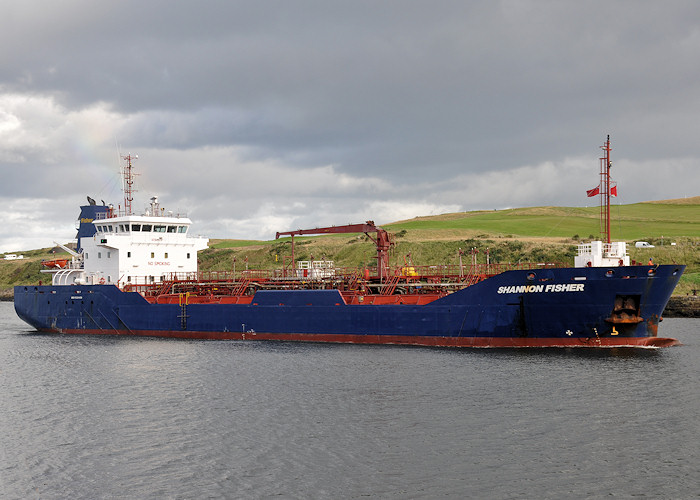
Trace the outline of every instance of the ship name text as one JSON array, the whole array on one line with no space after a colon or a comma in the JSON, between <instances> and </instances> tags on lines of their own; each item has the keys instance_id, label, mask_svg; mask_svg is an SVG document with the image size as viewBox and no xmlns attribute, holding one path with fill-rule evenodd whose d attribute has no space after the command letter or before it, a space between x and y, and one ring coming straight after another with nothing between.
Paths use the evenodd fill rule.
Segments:
<instances>
[{"instance_id":1,"label":"ship name text","mask_svg":"<svg viewBox=\"0 0 700 500\"><path fill-rule=\"evenodd\" d=\"M570 284L552 284L524 285L502 286L498 288L497 293L499 294L522 293L529 293L574 292L583 292L586 284L576 283Z\"/></svg>"}]
</instances>

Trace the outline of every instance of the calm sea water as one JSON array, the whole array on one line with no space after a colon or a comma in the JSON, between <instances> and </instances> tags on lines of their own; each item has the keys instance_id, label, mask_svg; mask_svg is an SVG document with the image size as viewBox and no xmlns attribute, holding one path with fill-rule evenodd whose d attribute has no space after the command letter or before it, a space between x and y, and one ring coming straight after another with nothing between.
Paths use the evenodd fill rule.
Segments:
<instances>
[{"instance_id":1,"label":"calm sea water","mask_svg":"<svg viewBox=\"0 0 700 500\"><path fill-rule=\"evenodd\" d=\"M87 498L598 498L697 498L700 491L700 320L666 319L661 333L681 339L684 346L658 350L460 350L406 347L201 341L50 335L35 334L15 316L11 303L0 303L0 498Z\"/></svg>"}]
</instances>

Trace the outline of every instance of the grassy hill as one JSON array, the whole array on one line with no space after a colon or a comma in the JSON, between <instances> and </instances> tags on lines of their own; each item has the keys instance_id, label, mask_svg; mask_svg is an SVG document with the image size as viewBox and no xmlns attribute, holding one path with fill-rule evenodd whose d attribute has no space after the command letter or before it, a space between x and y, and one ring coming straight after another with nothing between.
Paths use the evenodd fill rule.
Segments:
<instances>
[{"instance_id":1,"label":"grassy hill","mask_svg":"<svg viewBox=\"0 0 700 500\"><path fill-rule=\"evenodd\" d=\"M570 207L538 207L448 214L431 217L420 217L383 226L391 231L404 230L419 230L438 231L443 230L479 232L491 235L526 237L582 238L587 239L600 234L599 207L597 206L584 208ZM670 203L643 203L615 206L611 206L611 227L615 239L629 241L633 240L656 241L662 238L687 237L700 237L700 197L685 199L685 204L678 203L679 200L670 200Z\"/></svg>"},{"instance_id":2,"label":"grassy hill","mask_svg":"<svg viewBox=\"0 0 700 500\"><path fill-rule=\"evenodd\" d=\"M465 212L418 218L382 225L393 234L396 244L391 253L390 264L400 265L410 258L415 265L458 263L458 250L478 249L478 262L485 262L487 248L492 262L516 262L521 261L573 263L577 243L599 238L599 207L584 208L568 207L534 207L493 211ZM657 263L685 263L688 268L676 292L683 295L700 288L700 197L616 206L611 208L613 239L629 241L629 252L632 259L645 263L652 256ZM290 238L266 241L236 240L211 240L209 249L199 253L200 270L225 270L251 268L273 268L282 266L285 257L291 254ZM375 246L365 235L341 234L295 238L296 259L331 259L343 267L376 266ZM22 252L26 258L21 261L0 261L0 291L16 284L36 283L49 277L39 272L41 258L56 258L48 249ZM634 242L642 240L657 245L652 249L634 249ZM470 256L463 256L464 261L469 262Z\"/></svg>"},{"instance_id":3,"label":"grassy hill","mask_svg":"<svg viewBox=\"0 0 700 500\"><path fill-rule=\"evenodd\" d=\"M413 264L458 263L458 250L479 249L478 262L485 262L487 248L492 262L542 261L573 263L577 243L600 238L599 206L585 208L569 207L534 207L493 211L464 212L417 218L381 226L393 234L396 245L391 254L391 264L401 265L409 252ZM611 209L611 223L614 239L628 241L630 257L634 260L646 263L651 256L658 263L685 263L688 267L676 293L687 294L693 289L700 289L700 197L616 206ZM280 266L284 256L290 255L290 237L274 241L218 240L212 241L209 249L201 253L201 269L232 269L234 256L238 270L247 257L249 268L271 268ZM375 264L375 246L363 235L342 234L295 238L295 251L297 259L333 259L340 266L371 266ZM636 249L634 241L647 241L657 246L652 249Z\"/></svg>"}]
</instances>

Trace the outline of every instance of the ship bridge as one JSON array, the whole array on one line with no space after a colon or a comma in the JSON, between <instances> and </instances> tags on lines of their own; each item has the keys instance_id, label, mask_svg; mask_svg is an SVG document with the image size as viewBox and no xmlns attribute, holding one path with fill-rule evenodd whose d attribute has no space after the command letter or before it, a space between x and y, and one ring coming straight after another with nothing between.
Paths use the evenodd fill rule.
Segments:
<instances>
[{"instance_id":1,"label":"ship bridge","mask_svg":"<svg viewBox=\"0 0 700 500\"><path fill-rule=\"evenodd\" d=\"M129 284L138 278L153 284L162 281L163 277L172 273L189 273L197 271L197 252L207 248L208 239L201 237L190 237L188 233L192 222L189 218L183 217L155 215L129 215L96 220L94 223L96 231L91 240L83 240L83 253L84 269L87 274L95 276L100 283L112 283Z\"/></svg>"}]
</instances>

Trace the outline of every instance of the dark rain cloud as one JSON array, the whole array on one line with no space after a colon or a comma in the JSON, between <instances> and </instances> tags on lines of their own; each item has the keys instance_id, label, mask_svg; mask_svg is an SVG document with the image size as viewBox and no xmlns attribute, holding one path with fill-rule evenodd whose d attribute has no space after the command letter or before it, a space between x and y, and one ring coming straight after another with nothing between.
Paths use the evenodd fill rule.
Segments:
<instances>
[{"instance_id":1,"label":"dark rain cloud","mask_svg":"<svg viewBox=\"0 0 700 500\"><path fill-rule=\"evenodd\" d=\"M666 182L647 183L626 171L628 202L697 194L699 114L700 4L689 0L666 3L614 2L461 1L435 2L210 1L190 2L28 1L1 6L4 23L0 41L7 50L0 52L0 164L5 182L0 191L4 197L67 195L82 199L85 191L102 188L115 170L116 148L141 151L151 189L168 192L178 202L188 200L203 208L210 199L225 199L250 167L266 174L227 202L244 220L260 220L260 199L275 211L287 206L289 220L314 221L314 196L303 189L303 183L277 174L288 171L310 176L331 165L334 176L346 175L364 189L334 194L335 206L360 216L352 207L380 202L448 209L494 208L519 204L586 204L571 195L590 186L567 187L566 180L595 183L599 144L612 133L614 157L639 175L648 175L664 164L679 169L687 192L674 193ZM579 160L590 161L590 172Z\"/></svg>"}]
</instances>

